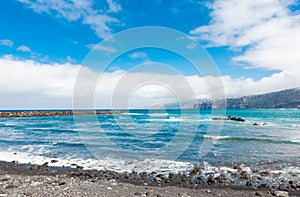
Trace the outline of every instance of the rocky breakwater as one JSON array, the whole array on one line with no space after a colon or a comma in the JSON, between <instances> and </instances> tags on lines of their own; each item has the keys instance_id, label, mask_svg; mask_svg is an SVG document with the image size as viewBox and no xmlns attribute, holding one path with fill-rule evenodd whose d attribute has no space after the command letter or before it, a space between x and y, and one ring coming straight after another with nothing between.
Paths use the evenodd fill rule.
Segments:
<instances>
[{"instance_id":1,"label":"rocky breakwater","mask_svg":"<svg viewBox=\"0 0 300 197\"><path fill-rule=\"evenodd\" d=\"M4 111L0 112L0 118L17 117L32 117L51 116L64 116L83 115L102 114L120 114L123 112L119 111L75 111L67 110L65 111L14 111L8 112L10 111Z\"/></svg>"}]
</instances>

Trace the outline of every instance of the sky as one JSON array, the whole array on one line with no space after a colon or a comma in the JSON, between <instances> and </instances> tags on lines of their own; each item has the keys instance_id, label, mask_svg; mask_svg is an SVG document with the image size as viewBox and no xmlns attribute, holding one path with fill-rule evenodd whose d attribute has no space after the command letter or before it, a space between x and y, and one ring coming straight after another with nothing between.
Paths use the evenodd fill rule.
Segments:
<instances>
[{"instance_id":1,"label":"sky","mask_svg":"<svg viewBox=\"0 0 300 197\"><path fill-rule=\"evenodd\" d=\"M207 87L207 81L212 79L222 81L226 97L236 97L271 92L291 88L300 87L300 0L213 0L149 0L145 1L133 0L99 0L95 1L87 0L7 0L0 3L0 109L68 109L73 107L74 88L78 78L78 73L85 68L89 70L87 78L103 76L94 91L95 108L114 108L112 100L116 103L123 102L125 95L131 95L125 98L127 105L118 107L145 107L162 106L167 103L178 101L179 90L167 84L175 84L179 86L185 83L189 85L195 98L210 98L212 87ZM83 64L92 50L100 51L104 54L117 53L115 48L96 44L108 39L113 40L114 36L128 30L146 26L154 26L165 27L185 34L187 39L192 40L191 44L186 46L187 50L192 50L199 45L206 50L219 71L217 76L207 76L198 72L191 63L179 55L170 51L147 47L138 49L133 49L115 58L105 71L94 70ZM177 73L166 73L159 69L154 72L151 66L160 63L173 68ZM142 83L132 88L132 92L124 94L115 91L120 91L120 85L132 84L137 81ZM149 65L146 70L134 70L135 68L145 64ZM112 98L117 95L123 100Z\"/></svg>"}]
</instances>

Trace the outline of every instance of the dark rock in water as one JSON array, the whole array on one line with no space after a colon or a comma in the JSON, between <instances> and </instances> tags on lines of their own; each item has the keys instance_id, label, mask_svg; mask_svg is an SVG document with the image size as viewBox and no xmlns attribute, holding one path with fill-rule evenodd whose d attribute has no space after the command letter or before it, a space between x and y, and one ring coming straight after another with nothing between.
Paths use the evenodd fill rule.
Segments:
<instances>
[{"instance_id":1,"label":"dark rock in water","mask_svg":"<svg viewBox=\"0 0 300 197\"><path fill-rule=\"evenodd\" d=\"M170 173L169 176L169 177L171 180L171 182L179 184L177 183L181 183L182 177L178 174L174 174Z\"/></svg>"},{"instance_id":2,"label":"dark rock in water","mask_svg":"<svg viewBox=\"0 0 300 197\"><path fill-rule=\"evenodd\" d=\"M149 174L154 175L158 172L154 171L153 171Z\"/></svg>"},{"instance_id":3,"label":"dark rock in water","mask_svg":"<svg viewBox=\"0 0 300 197\"><path fill-rule=\"evenodd\" d=\"M54 159L50 161L52 162L50 163L57 163L59 161Z\"/></svg>"},{"instance_id":4,"label":"dark rock in water","mask_svg":"<svg viewBox=\"0 0 300 197\"><path fill-rule=\"evenodd\" d=\"M246 120L240 117L235 117L229 116L226 118L212 118L212 120L230 120L234 121L245 122Z\"/></svg>"},{"instance_id":5,"label":"dark rock in water","mask_svg":"<svg viewBox=\"0 0 300 197\"><path fill-rule=\"evenodd\" d=\"M256 123L252 124L255 126L266 126L268 124L266 123L260 124Z\"/></svg>"},{"instance_id":6,"label":"dark rock in water","mask_svg":"<svg viewBox=\"0 0 300 197\"><path fill-rule=\"evenodd\" d=\"M247 181L246 186L249 187L253 186L253 183L251 181Z\"/></svg>"},{"instance_id":7,"label":"dark rock in water","mask_svg":"<svg viewBox=\"0 0 300 197\"><path fill-rule=\"evenodd\" d=\"M169 173L169 178L172 179L174 175L173 173Z\"/></svg>"},{"instance_id":8,"label":"dark rock in water","mask_svg":"<svg viewBox=\"0 0 300 197\"><path fill-rule=\"evenodd\" d=\"M261 184L256 188L268 188L268 185L264 183L262 184Z\"/></svg>"},{"instance_id":9,"label":"dark rock in water","mask_svg":"<svg viewBox=\"0 0 300 197\"><path fill-rule=\"evenodd\" d=\"M241 175L241 179L244 180L249 180L250 179L249 175L245 172L242 172Z\"/></svg>"},{"instance_id":10,"label":"dark rock in water","mask_svg":"<svg viewBox=\"0 0 300 197\"><path fill-rule=\"evenodd\" d=\"M220 183L224 183L227 179L226 175L222 174L221 175L215 178L215 180L216 180Z\"/></svg>"},{"instance_id":11,"label":"dark rock in water","mask_svg":"<svg viewBox=\"0 0 300 197\"><path fill-rule=\"evenodd\" d=\"M161 178L165 176L163 174L159 174L155 176L159 178Z\"/></svg>"},{"instance_id":12,"label":"dark rock in water","mask_svg":"<svg viewBox=\"0 0 300 197\"><path fill-rule=\"evenodd\" d=\"M190 173L190 175L196 175L201 174L202 171L201 170L199 167L195 167Z\"/></svg>"},{"instance_id":13,"label":"dark rock in water","mask_svg":"<svg viewBox=\"0 0 300 197\"><path fill-rule=\"evenodd\" d=\"M238 117L234 117L228 116L227 120L239 121L240 122L245 122L245 119Z\"/></svg>"},{"instance_id":14,"label":"dark rock in water","mask_svg":"<svg viewBox=\"0 0 300 197\"><path fill-rule=\"evenodd\" d=\"M232 168L238 171L241 171L242 170L241 167L237 166L235 166Z\"/></svg>"},{"instance_id":15,"label":"dark rock in water","mask_svg":"<svg viewBox=\"0 0 300 197\"><path fill-rule=\"evenodd\" d=\"M222 174L221 175L215 178L215 179L220 181L227 180L227 179L226 175Z\"/></svg>"},{"instance_id":16,"label":"dark rock in water","mask_svg":"<svg viewBox=\"0 0 300 197\"><path fill-rule=\"evenodd\" d=\"M266 171L263 171L259 173L261 176L266 176L270 175L270 173Z\"/></svg>"},{"instance_id":17,"label":"dark rock in water","mask_svg":"<svg viewBox=\"0 0 300 197\"><path fill-rule=\"evenodd\" d=\"M277 188L282 191L288 190L289 186L283 183L284 184L282 184Z\"/></svg>"},{"instance_id":18,"label":"dark rock in water","mask_svg":"<svg viewBox=\"0 0 300 197\"><path fill-rule=\"evenodd\" d=\"M200 176L198 177L197 178L195 183L201 185L205 182L204 181L202 177Z\"/></svg>"},{"instance_id":19,"label":"dark rock in water","mask_svg":"<svg viewBox=\"0 0 300 197\"><path fill-rule=\"evenodd\" d=\"M141 172L143 173L140 173L141 178L143 181L147 181L148 174L145 172Z\"/></svg>"},{"instance_id":20,"label":"dark rock in water","mask_svg":"<svg viewBox=\"0 0 300 197\"><path fill-rule=\"evenodd\" d=\"M223 187L228 187L231 186L227 183L221 183L220 186Z\"/></svg>"},{"instance_id":21,"label":"dark rock in water","mask_svg":"<svg viewBox=\"0 0 300 197\"><path fill-rule=\"evenodd\" d=\"M209 176L207 179L207 183L210 185L215 184L215 178L214 180L213 176Z\"/></svg>"}]
</instances>

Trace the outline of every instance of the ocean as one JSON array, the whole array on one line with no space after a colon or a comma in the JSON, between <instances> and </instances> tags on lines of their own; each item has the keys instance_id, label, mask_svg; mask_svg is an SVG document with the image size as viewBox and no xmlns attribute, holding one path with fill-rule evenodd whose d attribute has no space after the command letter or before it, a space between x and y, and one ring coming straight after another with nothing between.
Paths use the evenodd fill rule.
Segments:
<instances>
[{"instance_id":1,"label":"ocean","mask_svg":"<svg viewBox=\"0 0 300 197\"><path fill-rule=\"evenodd\" d=\"M206 170L218 173L236 165L242 166L246 170L268 171L273 181L277 179L286 179L300 181L300 109L236 109L234 110L226 110L226 116L232 116L245 118L246 122L211 120L216 115L209 110L131 110L115 114L84 115L78 116L61 116L5 118L0 118L0 142L1 148L0 152L1 160L8 161L17 161L21 163L31 163L42 164L46 162L54 166L71 166L75 164L82 165L84 169L113 170L119 172L150 172L154 171L162 173L186 173L197 165ZM58 160L58 162L51 163L51 160Z\"/></svg>"}]
</instances>

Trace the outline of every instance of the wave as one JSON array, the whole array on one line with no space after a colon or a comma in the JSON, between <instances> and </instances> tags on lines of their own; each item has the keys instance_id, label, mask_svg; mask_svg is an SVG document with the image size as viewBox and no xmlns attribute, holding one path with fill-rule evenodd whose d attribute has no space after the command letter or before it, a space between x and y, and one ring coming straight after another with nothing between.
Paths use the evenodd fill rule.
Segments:
<instances>
[{"instance_id":1,"label":"wave","mask_svg":"<svg viewBox=\"0 0 300 197\"><path fill-rule=\"evenodd\" d=\"M300 167L296 165L285 164L285 165L280 164L268 165L267 168L263 165L256 164L249 166L242 164L240 165L232 163L225 164L223 163L211 164L207 162L195 163L177 161L165 160L144 159L142 160L129 160L105 157L100 159L90 158L83 158L75 157L70 155L65 157L47 157L24 152L0 151L0 154L4 160L9 162L13 161L17 161L20 163L29 163L42 165L47 161L49 166L59 166L72 167L81 166L86 170L92 169L93 170L109 170L121 173L134 171L138 173L145 172L149 174L153 172L167 176L171 173L178 173L188 175L195 169L200 169L196 175L194 174L195 178L199 177L203 180L207 180L211 175L215 178L219 177L220 175L225 176L229 184L245 185L245 181L232 176L240 171L247 174L250 177L260 177L260 179L256 179L255 184L267 183L270 186L277 186L290 180L298 182L300 181ZM54 164L50 160L58 160ZM234 166L238 166L238 168L232 167Z\"/></svg>"},{"instance_id":2,"label":"wave","mask_svg":"<svg viewBox=\"0 0 300 197\"><path fill-rule=\"evenodd\" d=\"M300 144L300 138L295 138L284 140L277 139L265 138L258 138L244 137L240 137L222 136L217 136L205 135L200 138L204 139L208 139L218 141L249 141L266 142L274 143L291 144Z\"/></svg>"},{"instance_id":3,"label":"wave","mask_svg":"<svg viewBox=\"0 0 300 197\"><path fill-rule=\"evenodd\" d=\"M290 139L291 142L296 143L300 143L300 138L294 138Z\"/></svg>"},{"instance_id":4,"label":"wave","mask_svg":"<svg viewBox=\"0 0 300 197\"><path fill-rule=\"evenodd\" d=\"M0 155L2 155L4 159L3 160L8 162L17 161L20 163L32 163L41 165L48 161L48 166L61 166L74 167L74 163L85 168L84 169L109 170L120 172L130 172L134 171L139 172L145 172L150 173L154 171L165 174L170 173L185 173L194 167L193 163L187 162L176 161L166 160L156 160L152 159L134 160L128 160L112 158L107 157L107 158L96 159L92 158L81 158L75 157L70 155L65 157L47 157L38 155L34 155L33 153L24 152L6 151L1 151ZM50 161L54 159L59 161L52 164Z\"/></svg>"},{"instance_id":5,"label":"wave","mask_svg":"<svg viewBox=\"0 0 300 197\"><path fill-rule=\"evenodd\" d=\"M151 116L156 116L160 117L163 116L164 117L170 115L167 113L148 113L150 114L145 114Z\"/></svg>"},{"instance_id":6,"label":"wave","mask_svg":"<svg viewBox=\"0 0 300 197\"><path fill-rule=\"evenodd\" d=\"M204 134L203 139L207 139L218 140L227 139L231 137L229 136L217 136L205 135Z\"/></svg>"}]
</instances>

